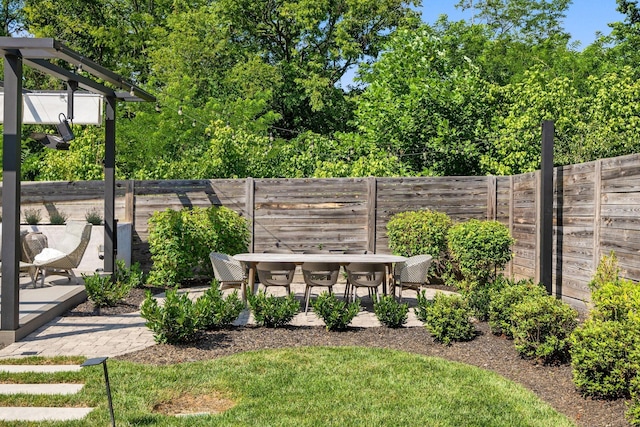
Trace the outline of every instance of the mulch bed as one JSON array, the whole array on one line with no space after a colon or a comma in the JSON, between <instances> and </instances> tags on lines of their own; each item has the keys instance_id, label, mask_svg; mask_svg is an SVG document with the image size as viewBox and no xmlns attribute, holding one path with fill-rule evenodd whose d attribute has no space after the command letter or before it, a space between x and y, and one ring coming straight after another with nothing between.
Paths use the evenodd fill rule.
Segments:
<instances>
[{"instance_id":1,"label":"mulch bed","mask_svg":"<svg viewBox=\"0 0 640 427\"><path fill-rule=\"evenodd\" d=\"M624 416L628 404L624 399L610 400L599 400L584 398L577 392L573 383L570 365L544 366L521 358L516 351L512 341L490 334L487 322L476 323L478 335L474 340L445 346L435 343L425 328L409 328L391 329L383 327L371 328L352 328L343 332L330 332L321 327L287 327L275 329L254 326L232 327L206 333L196 342L186 345L156 345L147 349L116 357L116 359L148 364L161 365L211 359L252 350L307 346L362 346L394 349L431 356L439 357L488 369L527 387L557 410L574 420L579 426L598 427L618 427L629 426ZM137 310L146 292L135 288L127 301L115 307L101 310L101 315L124 313ZM66 315L97 315L91 303L84 303L69 311Z\"/></svg>"}]
</instances>

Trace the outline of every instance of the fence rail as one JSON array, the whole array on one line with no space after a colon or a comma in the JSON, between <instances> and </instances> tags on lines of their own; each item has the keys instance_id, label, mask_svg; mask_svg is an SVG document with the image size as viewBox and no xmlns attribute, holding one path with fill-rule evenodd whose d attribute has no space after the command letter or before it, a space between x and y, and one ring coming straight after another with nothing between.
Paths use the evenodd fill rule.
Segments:
<instances>
[{"instance_id":1,"label":"fence rail","mask_svg":"<svg viewBox=\"0 0 640 427\"><path fill-rule=\"evenodd\" d=\"M178 180L120 181L116 183L116 219L133 223L132 256L144 266L149 267L148 220L153 212L169 208L225 206L247 218L252 237L250 250L260 251L273 246L288 247L295 251L320 247L331 250L365 249L379 253L389 253L386 224L394 214L408 210L429 209L445 212L456 222L472 218L497 220L508 226L516 242L513 247L514 257L505 270L512 278L539 278L539 237L540 171L516 176L299 179ZM615 250L625 277L640 281L640 155L631 155L586 163L554 168L554 209L553 280L555 293L568 299L589 300L590 294L587 285L602 255ZM87 210L104 208L104 183L100 181L78 182L23 182L21 189L22 210L29 208L43 208L44 223L51 212L62 212L72 219L84 219Z\"/></svg>"}]
</instances>

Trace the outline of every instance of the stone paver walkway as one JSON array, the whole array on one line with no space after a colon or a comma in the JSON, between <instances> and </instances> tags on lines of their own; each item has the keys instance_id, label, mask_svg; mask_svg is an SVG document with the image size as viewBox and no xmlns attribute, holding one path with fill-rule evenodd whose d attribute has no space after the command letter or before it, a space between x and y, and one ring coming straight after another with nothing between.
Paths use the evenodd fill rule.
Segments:
<instances>
[{"instance_id":1,"label":"stone paver walkway","mask_svg":"<svg viewBox=\"0 0 640 427\"><path fill-rule=\"evenodd\" d=\"M155 344L151 331L145 326L145 322L138 312L119 315L75 317L59 317L33 332L22 340L0 350L0 359L33 356L66 356L111 357L144 349ZM375 315L369 297L363 297L362 302L366 306L350 324L356 327L364 327L381 326ZM302 326L322 326L323 322L311 310L306 314L302 312L295 316L290 324ZM254 324L253 317L246 309L234 324ZM304 292L304 284L294 283L291 290L301 299ZM411 308L407 327L422 326L421 322L417 320ZM190 295L195 298L202 293L205 289L188 288ZM415 302L415 291L406 291L406 298ZM268 289L271 294L284 293L284 287L280 291L276 287ZM436 292L432 289L427 289L427 295L430 297ZM336 292L341 297L341 289L337 287Z\"/></svg>"}]
</instances>

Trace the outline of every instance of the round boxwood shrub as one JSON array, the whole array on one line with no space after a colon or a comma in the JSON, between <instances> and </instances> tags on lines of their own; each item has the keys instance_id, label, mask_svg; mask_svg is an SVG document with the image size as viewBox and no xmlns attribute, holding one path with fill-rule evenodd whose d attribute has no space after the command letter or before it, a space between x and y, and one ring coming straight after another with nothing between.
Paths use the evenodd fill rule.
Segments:
<instances>
[{"instance_id":1,"label":"round boxwood shrub","mask_svg":"<svg viewBox=\"0 0 640 427\"><path fill-rule=\"evenodd\" d=\"M594 307L591 313L592 319L605 320L613 320L622 321L626 320L631 316L640 316L640 284L630 280L618 279L614 281L606 283L592 292L592 303Z\"/></svg>"},{"instance_id":2,"label":"round boxwood shrub","mask_svg":"<svg viewBox=\"0 0 640 427\"><path fill-rule=\"evenodd\" d=\"M425 325L436 341L440 342L447 345L454 341L467 341L473 339L476 334L475 328L471 321L471 312L465 300L460 295L446 295L438 291L434 297L433 301L425 307Z\"/></svg>"},{"instance_id":3,"label":"round boxwood shrub","mask_svg":"<svg viewBox=\"0 0 640 427\"><path fill-rule=\"evenodd\" d=\"M513 323L512 319L513 311L513 307L517 304L529 298L547 295L545 288L539 284L534 284L532 280L526 279L515 282L502 276L495 281L502 285L492 292L489 304L488 317L488 323L493 334L500 335L504 335L508 338L513 338L513 333L512 329Z\"/></svg>"},{"instance_id":4,"label":"round boxwood shrub","mask_svg":"<svg viewBox=\"0 0 640 427\"><path fill-rule=\"evenodd\" d=\"M169 209L154 213L149 221L149 247L153 264L148 279L149 283L161 286L176 286L199 274L212 279L213 271L209 256L210 252L214 251L232 255L246 251L250 237L245 219L235 212L225 207L212 206L208 208L187 208L177 211Z\"/></svg>"},{"instance_id":5,"label":"round boxwood shrub","mask_svg":"<svg viewBox=\"0 0 640 427\"><path fill-rule=\"evenodd\" d=\"M515 348L524 357L538 359L545 363L567 360L570 342L570 335L577 325L578 313L574 308L550 295L540 295L527 298L512 307L512 328Z\"/></svg>"},{"instance_id":6,"label":"round boxwood shrub","mask_svg":"<svg viewBox=\"0 0 640 427\"><path fill-rule=\"evenodd\" d=\"M512 256L511 246L514 242L507 227L496 221L483 221L473 219L454 225L448 231L448 248L453 264L460 272L465 280L472 282L476 282L481 286L495 278L499 269L503 269Z\"/></svg>"},{"instance_id":7,"label":"round boxwood shrub","mask_svg":"<svg viewBox=\"0 0 640 427\"><path fill-rule=\"evenodd\" d=\"M393 254L409 257L416 255L427 254L433 256L432 268L436 274L442 273L447 259L447 233L453 222L446 213L429 210L403 212L393 215L387 225L387 233L389 240L389 246Z\"/></svg>"},{"instance_id":8,"label":"round boxwood shrub","mask_svg":"<svg viewBox=\"0 0 640 427\"><path fill-rule=\"evenodd\" d=\"M634 321L617 321L588 319L571 334L571 348L570 353L574 384L583 395L601 398L615 398L629 395L630 381L637 373L638 366L631 362L630 353L640 346L640 322Z\"/></svg>"},{"instance_id":9,"label":"round boxwood shrub","mask_svg":"<svg viewBox=\"0 0 640 427\"><path fill-rule=\"evenodd\" d=\"M632 426L640 426L640 371L637 371L635 377L631 380L630 387L631 402L628 410L626 414L627 419Z\"/></svg>"}]
</instances>

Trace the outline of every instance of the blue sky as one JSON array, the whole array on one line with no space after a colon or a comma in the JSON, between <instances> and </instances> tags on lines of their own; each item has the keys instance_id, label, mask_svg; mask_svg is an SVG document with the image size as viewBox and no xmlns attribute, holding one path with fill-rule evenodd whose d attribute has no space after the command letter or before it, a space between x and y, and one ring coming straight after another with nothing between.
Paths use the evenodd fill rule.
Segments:
<instances>
[{"instance_id":1,"label":"blue sky","mask_svg":"<svg viewBox=\"0 0 640 427\"><path fill-rule=\"evenodd\" d=\"M583 49L594 41L596 30L606 34L610 34L610 29L607 24L611 22L624 21L624 16L616 11L616 0L574 0L566 14L564 29L572 35L572 40L579 40ZM435 22L439 15L444 14L448 15L449 20L459 20L463 19L470 20L472 13L468 10L463 13L454 7L458 0L423 0L423 5L420 9L422 14L422 21L431 24Z\"/></svg>"}]
</instances>

